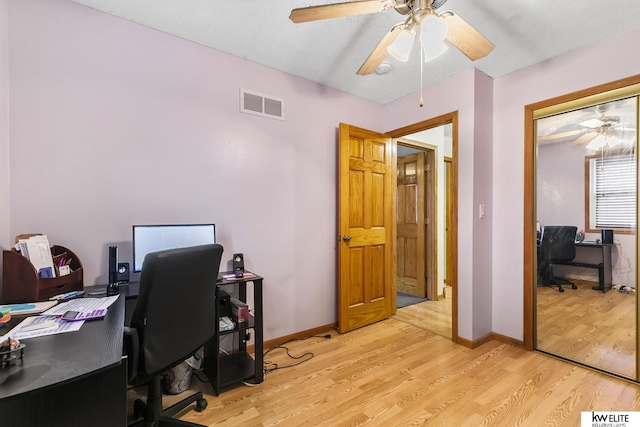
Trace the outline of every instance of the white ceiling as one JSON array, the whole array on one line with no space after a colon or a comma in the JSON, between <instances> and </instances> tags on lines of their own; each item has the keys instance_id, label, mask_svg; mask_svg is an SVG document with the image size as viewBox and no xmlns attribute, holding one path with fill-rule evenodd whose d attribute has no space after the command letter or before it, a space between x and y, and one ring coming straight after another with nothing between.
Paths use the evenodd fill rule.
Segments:
<instances>
[{"instance_id":1,"label":"white ceiling","mask_svg":"<svg viewBox=\"0 0 640 427\"><path fill-rule=\"evenodd\" d=\"M389 56L386 60L394 67L388 75L357 76L356 72L382 38L394 25L405 21L406 17L391 9L380 13L297 24L287 18L293 8L341 2L324 0L249 0L217 1L209 0L71 0L76 2L215 49L379 103L385 104L420 89L420 69L419 52L416 45L409 61L402 63ZM452 10L479 31L495 45L494 52L474 63L453 46L441 56L424 65L423 85L427 86L475 67L489 76L495 78L588 44L640 26L640 0L448 0L438 11Z\"/></svg>"}]
</instances>

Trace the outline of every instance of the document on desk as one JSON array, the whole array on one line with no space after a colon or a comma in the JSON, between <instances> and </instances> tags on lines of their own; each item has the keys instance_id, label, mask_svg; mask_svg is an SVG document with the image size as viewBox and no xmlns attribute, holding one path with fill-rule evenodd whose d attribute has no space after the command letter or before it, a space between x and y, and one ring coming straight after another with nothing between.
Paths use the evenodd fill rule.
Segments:
<instances>
[{"instance_id":1,"label":"document on desk","mask_svg":"<svg viewBox=\"0 0 640 427\"><path fill-rule=\"evenodd\" d=\"M68 332L78 331L84 322L67 322L53 316L32 316L26 318L2 337L0 339L3 340L8 337L20 340Z\"/></svg>"},{"instance_id":2,"label":"document on desk","mask_svg":"<svg viewBox=\"0 0 640 427\"><path fill-rule=\"evenodd\" d=\"M67 311L71 310L83 313L89 312L96 309L107 309L118 299L119 295L109 296L111 297L97 298L78 298L59 304L44 312L43 315L54 316L61 316ZM81 322L72 322L75 323L83 323Z\"/></svg>"},{"instance_id":3,"label":"document on desk","mask_svg":"<svg viewBox=\"0 0 640 427\"><path fill-rule=\"evenodd\" d=\"M103 298L80 298L68 301L57 305L46 311L39 316L32 316L26 318L1 338L10 337L15 338L20 340L68 332L78 331L85 321L77 321L71 322L65 321L60 318L64 313L70 310L77 311L82 313L91 311L97 309L106 309L118 299L119 295Z\"/></svg>"}]
</instances>

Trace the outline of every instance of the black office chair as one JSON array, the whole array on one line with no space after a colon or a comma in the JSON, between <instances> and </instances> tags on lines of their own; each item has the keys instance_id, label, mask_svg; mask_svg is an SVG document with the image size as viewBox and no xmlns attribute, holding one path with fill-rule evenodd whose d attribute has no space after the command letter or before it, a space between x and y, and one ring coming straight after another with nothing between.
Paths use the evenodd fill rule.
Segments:
<instances>
[{"instance_id":1,"label":"black office chair","mask_svg":"<svg viewBox=\"0 0 640 427\"><path fill-rule=\"evenodd\" d=\"M214 336L219 323L215 317L215 296L216 284L223 248L217 244L212 244L150 253L145 257L141 273L139 293L133 314L130 328L126 328L125 343L129 359L129 383L136 385L148 383L148 394L146 404L138 399L134 404L135 419L142 415L144 419L132 424L136 426L156 427L167 426L196 426L196 424L170 418L192 403L197 402L197 411L203 411L207 403L201 392L195 394L162 411L161 375L167 370L179 364L192 355L207 341Z\"/></svg>"},{"instance_id":2,"label":"black office chair","mask_svg":"<svg viewBox=\"0 0 640 427\"><path fill-rule=\"evenodd\" d=\"M572 282L563 278L554 276L552 264L572 261L575 257L576 252L575 245L575 239L577 231L577 227L573 226L545 226L542 230L541 240L538 252L538 284L542 286L557 286L559 292L564 292L563 284L570 285L574 290L578 287Z\"/></svg>"}]
</instances>

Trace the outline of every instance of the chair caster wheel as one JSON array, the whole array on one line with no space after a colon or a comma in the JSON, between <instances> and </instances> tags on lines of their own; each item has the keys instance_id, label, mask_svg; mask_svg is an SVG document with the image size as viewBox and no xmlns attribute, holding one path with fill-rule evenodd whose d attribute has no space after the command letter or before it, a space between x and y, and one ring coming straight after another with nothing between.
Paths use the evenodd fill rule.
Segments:
<instances>
[{"instance_id":1,"label":"chair caster wheel","mask_svg":"<svg viewBox=\"0 0 640 427\"><path fill-rule=\"evenodd\" d=\"M559 288L559 292L564 292L564 289L563 288Z\"/></svg>"},{"instance_id":2,"label":"chair caster wheel","mask_svg":"<svg viewBox=\"0 0 640 427\"><path fill-rule=\"evenodd\" d=\"M577 286L576 285L572 285L572 289L575 289L573 290L577 289Z\"/></svg>"},{"instance_id":3,"label":"chair caster wheel","mask_svg":"<svg viewBox=\"0 0 640 427\"><path fill-rule=\"evenodd\" d=\"M146 409L145 408L146 406L144 402L140 400L136 400L134 403L134 419L138 419L144 414Z\"/></svg>"},{"instance_id":4,"label":"chair caster wheel","mask_svg":"<svg viewBox=\"0 0 640 427\"><path fill-rule=\"evenodd\" d=\"M196 410L197 412L201 412L206 408L208 404L207 400L203 399L198 399L196 402Z\"/></svg>"}]
</instances>

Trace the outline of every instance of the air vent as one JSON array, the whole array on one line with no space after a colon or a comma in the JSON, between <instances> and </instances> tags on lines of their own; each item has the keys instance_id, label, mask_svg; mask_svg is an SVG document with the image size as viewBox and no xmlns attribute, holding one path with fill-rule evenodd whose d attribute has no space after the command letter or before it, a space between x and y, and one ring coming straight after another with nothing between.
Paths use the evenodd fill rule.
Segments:
<instances>
[{"instance_id":1,"label":"air vent","mask_svg":"<svg viewBox=\"0 0 640 427\"><path fill-rule=\"evenodd\" d=\"M284 99L262 94L244 89L240 89L240 112L281 120L284 120Z\"/></svg>"}]
</instances>

